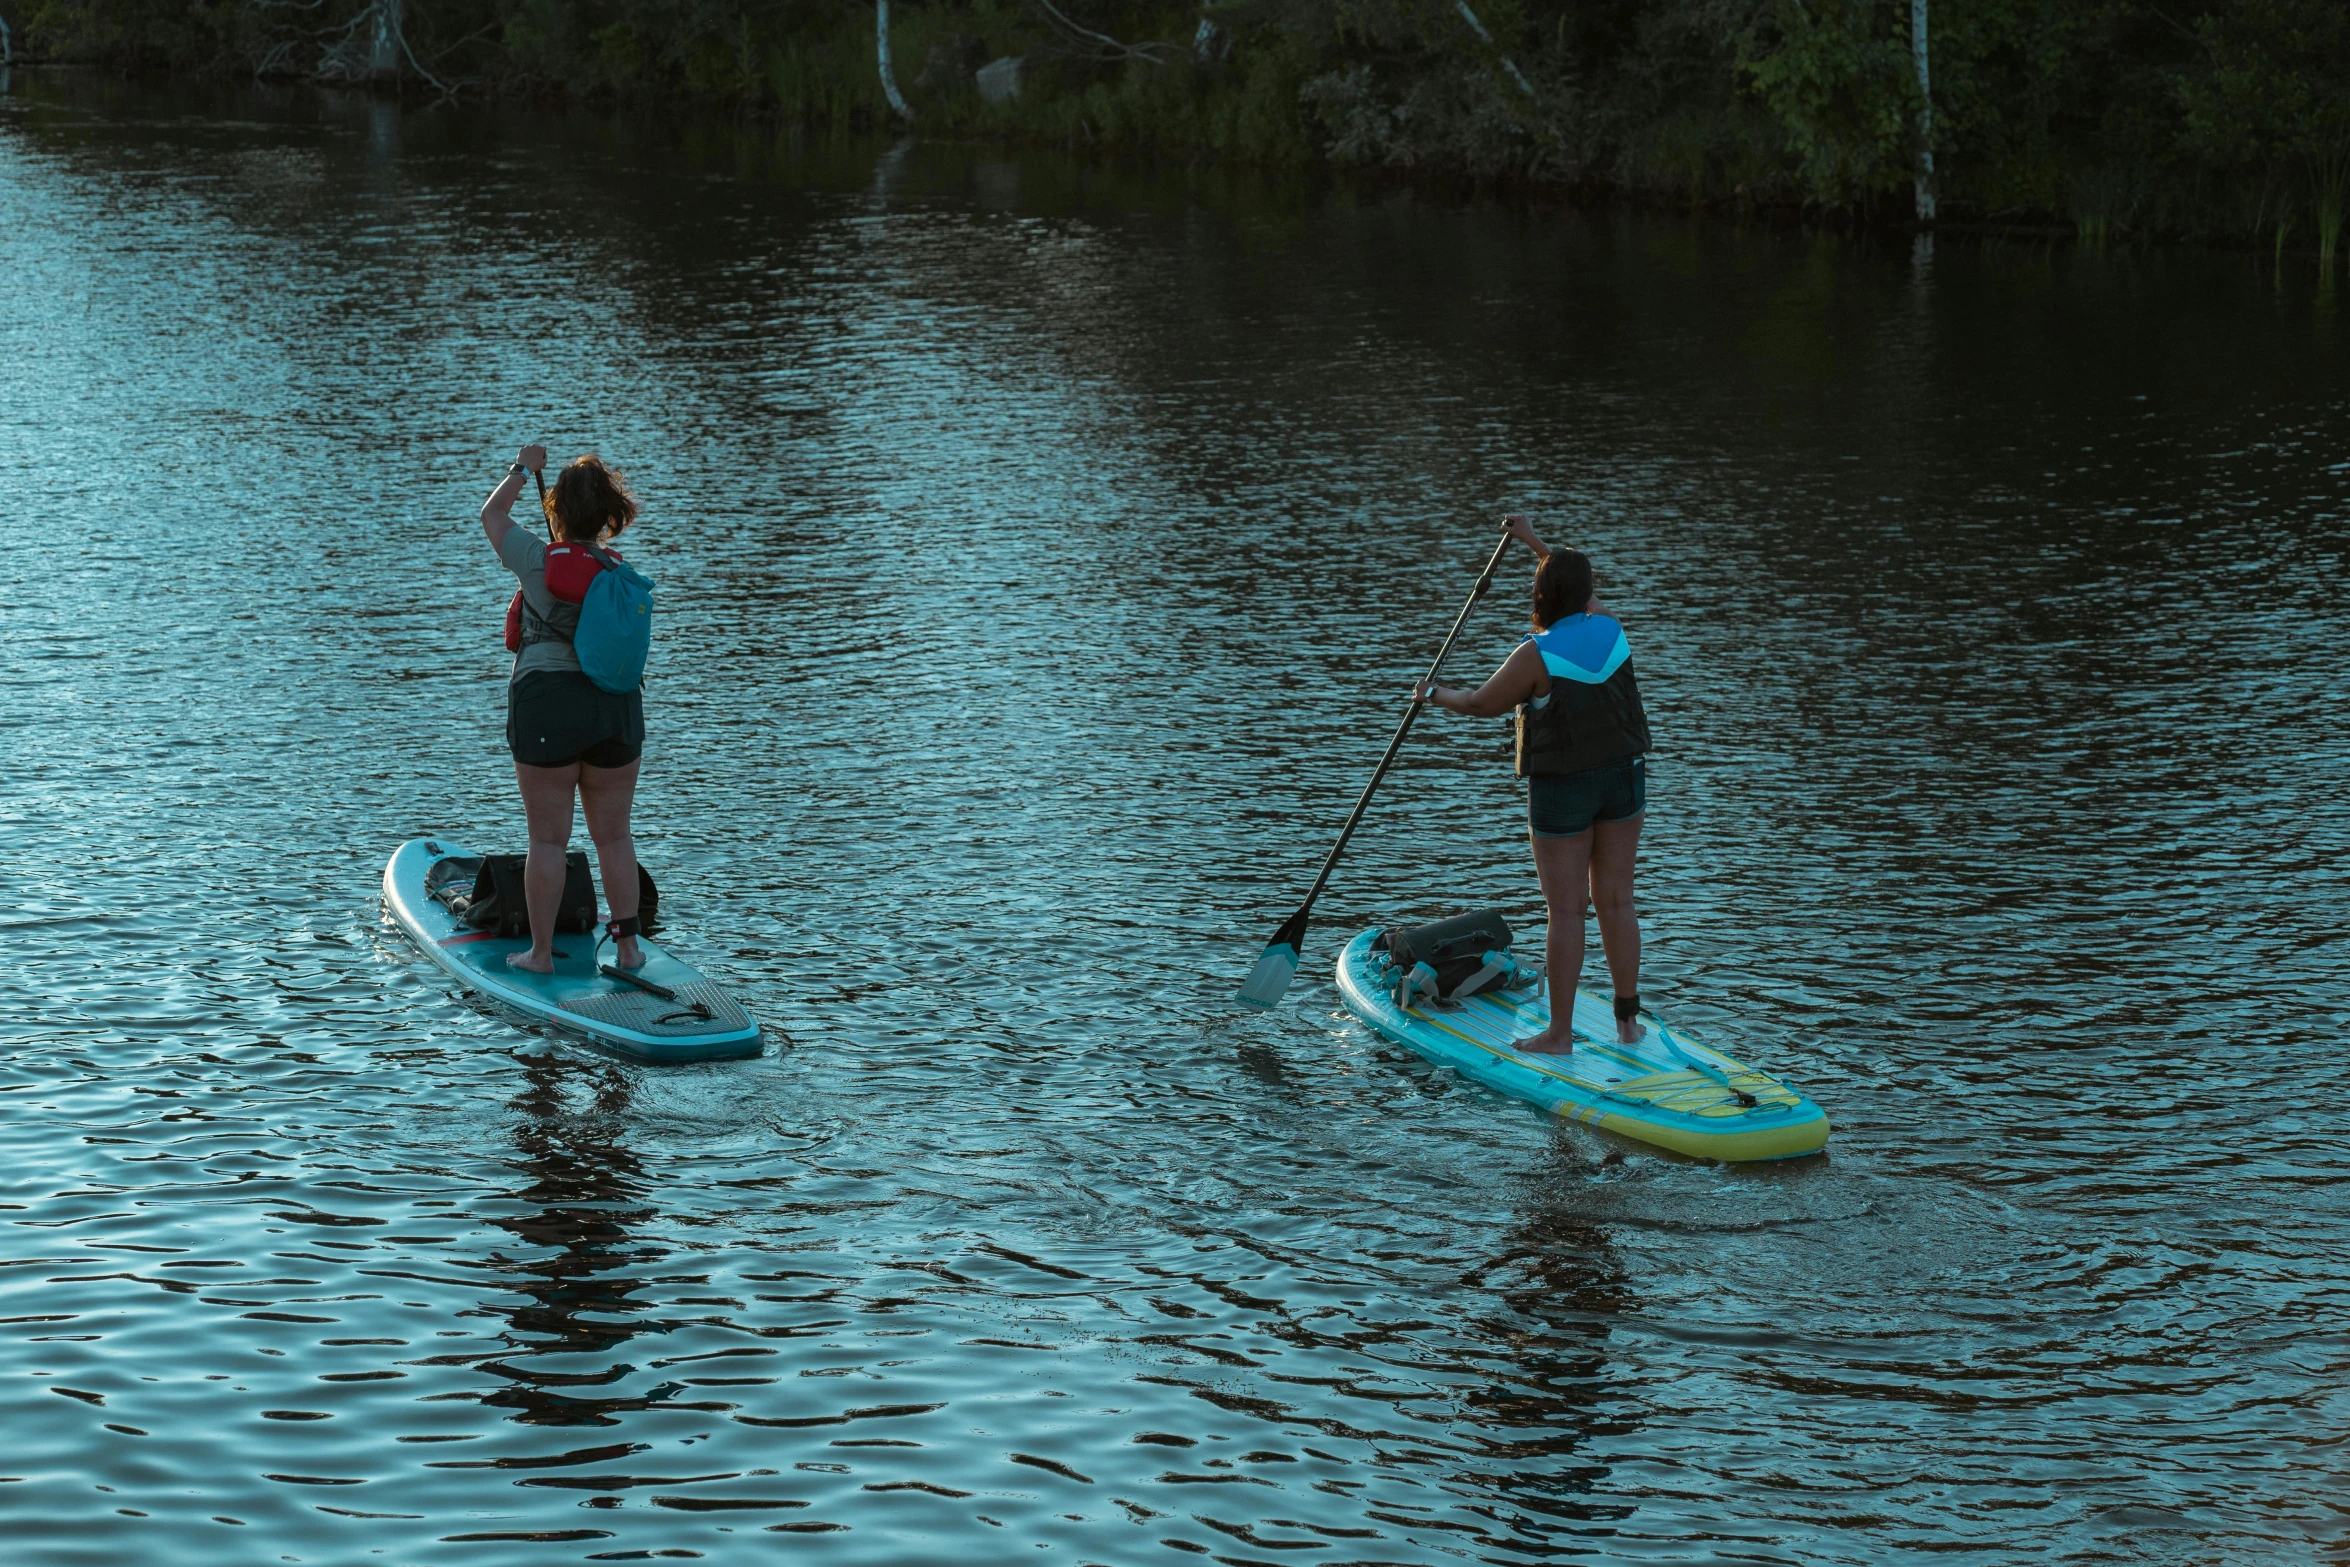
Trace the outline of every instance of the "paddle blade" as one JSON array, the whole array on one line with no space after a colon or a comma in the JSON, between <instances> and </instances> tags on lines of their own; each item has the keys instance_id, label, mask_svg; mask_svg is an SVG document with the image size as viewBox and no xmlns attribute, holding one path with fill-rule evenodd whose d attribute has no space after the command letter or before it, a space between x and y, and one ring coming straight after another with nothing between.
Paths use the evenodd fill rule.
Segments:
<instances>
[{"instance_id":1,"label":"paddle blade","mask_svg":"<svg viewBox=\"0 0 2350 1567\"><path fill-rule=\"evenodd\" d=\"M1266 1010L1279 1003L1289 989L1300 962L1300 956L1296 948L1286 942L1277 940L1266 948L1238 994L1240 1003Z\"/></svg>"},{"instance_id":2,"label":"paddle blade","mask_svg":"<svg viewBox=\"0 0 2350 1567\"><path fill-rule=\"evenodd\" d=\"M1305 934L1305 910L1301 909L1278 929L1239 992L1238 999L1243 1004L1263 1009L1277 1005L1289 989L1298 967Z\"/></svg>"}]
</instances>

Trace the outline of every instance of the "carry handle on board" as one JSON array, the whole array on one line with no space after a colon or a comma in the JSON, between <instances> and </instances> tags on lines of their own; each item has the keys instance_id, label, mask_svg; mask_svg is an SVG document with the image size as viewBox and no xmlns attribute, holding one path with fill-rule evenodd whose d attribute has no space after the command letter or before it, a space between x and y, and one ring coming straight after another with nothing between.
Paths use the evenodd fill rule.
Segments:
<instances>
[{"instance_id":1,"label":"carry handle on board","mask_svg":"<svg viewBox=\"0 0 2350 1567\"><path fill-rule=\"evenodd\" d=\"M688 1015L709 1022L715 1017L707 1003L699 1000L683 1002L676 991L609 963L599 964L599 972L604 976L669 1002L682 1004L683 1010L654 1021L665 1022Z\"/></svg>"},{"instance_id":2,"label":"carry handle on board","mask_svg":"<svg viewBox=\"0 0 2350 1567\"><path fill-rule=\"evenodd\" d=\"M672 989L649 980L609 963L599 964L599 972L605 976L664 1000L675 1002L678 998L677 993Z\"/></svg>"},{"instance_id":3,"label":"carry handle on board","mask_svg":"<svg viewBox=\"0 0 2350 1567\"><path fill-rule=\"evenodd\" d=\"M1241 1003L1267 1009L1278 1003L1288 990L1300 961L1309 913L1412 726L1424 702L1416 690L1391 741L1300 907L1279 927L1237 995ZM1432 663L1422 684L1435 679L1474 606L1490 590L1494 573L1513 536L1505 529Z\"/></svg>"}]
</instances>

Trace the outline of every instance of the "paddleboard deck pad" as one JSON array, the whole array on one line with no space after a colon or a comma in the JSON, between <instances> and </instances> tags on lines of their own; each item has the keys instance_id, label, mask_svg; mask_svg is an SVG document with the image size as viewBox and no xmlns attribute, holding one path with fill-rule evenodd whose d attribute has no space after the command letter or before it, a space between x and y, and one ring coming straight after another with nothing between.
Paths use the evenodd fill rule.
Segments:
<instances>
[{"instance_id":1,"label":"paddleboard deck pad","mask_svg":"<svg viewBox=\"0 0 2350 1567\"><path fill-rule=\"evenodd\" d=\"M1575 1048L1568 1054L1520 1053L1510 1041L1539 1034L1551 1024L1546 983L1519 993L1483 993L1451 1006L1396 1004L1397 975L1385 953L1372 950L1376 929L1358 935L1339 956L1336 981L1347 1008L1376 1032L1473 1081L1563 1117L1684 1154L1730 1161L1779 1160L1818 1152L1828 1141L1831 1123L1820 1108L1800 1092L1643 1014L1647 1037L1639 1046L1618 1043L1611 1003L1580 991L1574 1005Z\"/></svg>"},{"instance_id":2,"label":"paddleboard deck pad","mask_svg":"<svg viewBox=\"0 0 2350 1567\"><path fill-rule=\"evenodd\" d=\"M645 962L635 975L673 994L668 998L600 973L596 933L558 935L554 974L542 976L511 968L506 955L529 949L527 938L502 938L473 929L430 895L445 883L460 880L469 888L482 857L441 838L410 840L394 852L384 874L383 899L392 917L429 958L477 996L509 1012L644 1061L669 1062L754 1056L762 1051L761 1028L717 983L649 938L639 938ZM608 942L601 961L614 961Z\"/></svg>"}]
</instances>

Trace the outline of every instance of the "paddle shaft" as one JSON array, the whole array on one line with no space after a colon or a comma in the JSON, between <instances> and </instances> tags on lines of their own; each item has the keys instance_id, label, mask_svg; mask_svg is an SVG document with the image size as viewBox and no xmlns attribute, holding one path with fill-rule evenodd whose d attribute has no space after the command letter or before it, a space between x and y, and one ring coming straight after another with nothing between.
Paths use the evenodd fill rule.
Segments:
<instances>
[{"instance_id":1,"label":"paddle shaft","mask_svg":"<svg viewBox=\"0 0 2350 1567\"><path fill-rule=\"evenodd\" d=\"M1390 767L1424 704L1416 691L1390 743L1344 825L1317 878L1290 923L1301 937L1307 914L1332 875L1342 853L1366 811L1374 793ZM1434 680L1475 606L1490 589L1495 571L1512 538L1506 530L1486 563L1476 585L1431 664L1423 683Z\"/></svg>"},{"instance_id":2,"label":"paddle shaft","mask_svg":"<svg viewBox=\"0 0 2350 1567\"><path fill-rule=\"evenodd\" d=\"M554 523L552 517L547 515L545 504L546 494L542 470L534 469L532 475L536 488L543 520L546 524L550 541L555 541Z\"/></svg>"}]
</instances>

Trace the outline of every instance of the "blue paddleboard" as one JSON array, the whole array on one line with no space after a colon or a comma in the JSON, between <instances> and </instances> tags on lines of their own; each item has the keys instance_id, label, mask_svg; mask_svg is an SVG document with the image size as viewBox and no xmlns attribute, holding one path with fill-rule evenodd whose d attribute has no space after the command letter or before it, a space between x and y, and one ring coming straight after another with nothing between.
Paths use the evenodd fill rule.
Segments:
<instances>
[{"instance_id":1,"label":"blue paddleboard","mask_svg":"<svg viewBox=\"0 0 2350 1567\"><path fill-rule=\"evenodd\" d=\"M760 1025L714 981L649 938L639 940L646 962L634 975L670 994L666 996L601 974L595 933L558 936L554 972L546 977L514 969L505 962L507 954L529 949L526 938L499 938L471 928L431 895L449 884L469 891L482 857L442 839L414 839L392 855L382 881L385 907L420 949L465 988L499 1008L638 1059L660 1063L758 1055L762 1049ZM605 944L601 961L613 961L612 948Z\"/></svg>"},{"instance_id":2,"label":"blue paddleboard","mask_svg":"<svg viewBox=\"0 0 2350 1567\"><path fill-rule=\"evenodd\" d=\"M1521 993L1486 992L1454 1005L1396 1005L1397 976L1385 954L1371 949L1377 930L1366 930L1349 943L1338 958L1337 983L1347 1008L1378 1033L1480 1084L1569 1119L1689 1155L1736 1161L1783 1159L1814 1153L1824 1148L1832 1128L1824 1112L1805 1095L1768 1074L1696 1042L1645 1013L1646 1037L1638 1046L1618 1043L1610 1002L1578 991L1573 1008L1574 1049L1566 1054L1519 1052L1510 1042L1540 1034L1551 1022L1546 984Z\"/></svg>"}]
</instances>

